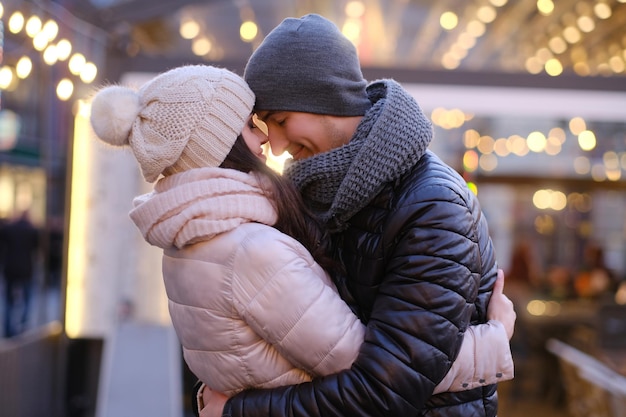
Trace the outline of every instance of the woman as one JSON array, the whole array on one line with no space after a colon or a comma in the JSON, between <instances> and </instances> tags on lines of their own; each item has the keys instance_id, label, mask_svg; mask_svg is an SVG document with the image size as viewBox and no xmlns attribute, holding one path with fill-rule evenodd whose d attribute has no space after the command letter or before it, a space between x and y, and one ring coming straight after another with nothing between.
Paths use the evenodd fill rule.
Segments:
<instances>
[{"instance_id":1,"label":"woman","mask_svg":"<svg viewBox=\"0 0 626 417\"><path fill-rule=\"evenodd\" d=\"M185 66L160 74L137 91L119 86L104 87L94 98L91 119L94 130L100 139L113 145L130 146L147 181L156 182L153 192L136 198L130 215L148 243L163 248L163 273L171 317L189 367L198 378L214 390L230 395L247 388L272 387L303 382L350 367L364 338L364 326L339 296L328 273L341 274L341 268L330 258L323 230L304 206L296 189L265 165L261 147L268 139L254 124L251 115L255 97L242 79L230 71L208 66ZM512 378L513 367L508 342L515 317L506 297L502 299L490 318L504 317L505 325L494 320L487 324L473 327L467 332L459 358L437 390L463 390Z\"/></svg>"}]
</instances>

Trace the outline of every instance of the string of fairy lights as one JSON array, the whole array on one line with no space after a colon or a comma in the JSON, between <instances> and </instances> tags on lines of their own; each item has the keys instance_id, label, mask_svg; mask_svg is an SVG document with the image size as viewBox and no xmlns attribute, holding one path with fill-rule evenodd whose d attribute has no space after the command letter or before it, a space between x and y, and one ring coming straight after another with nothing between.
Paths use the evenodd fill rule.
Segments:
<instances>
[{"instance_id":1,"label":"string of fairy lights","mask_svg":"<svg viewBox=\"0 0 626 417\"><path fill-rule=\"evenodd\" d=\"M98 69L96 64L88 59L76 46L77 40L91 37L75 32L85 22L80 22L63 11L61 12L24 2L18 4L19 7L12 10L5 8L5 2L0 2L0 91L13 91L19 88L20 82L32 76L37 65L46 65L50 67L57 65L66 65L68 74L57 81L55 91L59 100L67 101L74 95L78 82L88 85L94 82L98 74ZM19 46L8 54L5 50L6 36L12 36L12 42ZM61 36L65 32L69 36Z\"/></svg>"}]
</instances>

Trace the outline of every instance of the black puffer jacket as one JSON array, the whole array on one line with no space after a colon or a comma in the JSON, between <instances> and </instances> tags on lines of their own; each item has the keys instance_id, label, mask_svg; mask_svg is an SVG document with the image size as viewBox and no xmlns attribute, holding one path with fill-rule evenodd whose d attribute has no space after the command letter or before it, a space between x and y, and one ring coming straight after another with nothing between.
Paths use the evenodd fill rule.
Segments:
<instances>
[{"instance_id":1,"label":"black puffer jacket","mask_svg":"<svg viewBox=\"0 0 626 417\"><path fill-rule=\"evenodd\" d=\"M457 173L429 151L412 170L396 183L388 184L372 202L351 219L349 228L340 235L343 260L350 275L346 284L368 326L359 357L350 370L296 386L268 391L248 391L232 398L225 409L233 416L464 416L495 416L497 411L496 386L489 386L468 391L431 396L434 386L444 377L457 353L465 330L469 324L485 322L488 299L496 277L496 261L486 222L475 196Z\"/></svg>"},{"instance_id":2,"label":"black puffer jacket","mask_svg":"<svg viewBox=\"0 0 626 417\"><path fill-rule=\"evenodd\" d=\"M379 361L388 365L375 379L384 381L385 375L404 373L403 368L409 364L414 372L394 390L404 393L420 412L394 415L461 416L495 416L497 409L496 386L491 386L460 393L444 393L424 401L432 390L428 381L440 381L457 352L467 325L485 322L488 301L497 273L495 255L487 225L476 198L459 175L428 151L415 168L396 184L390 184L364 209L351 219L349 229L341 235L340 247L349 277L345 285L360 309L357 313L368 321L367 341L374 346L365 350L381 356ZM412 387L419 387L423 395L410 394ZM372 278L368 283L363 277ZM405 320L398 319L404 314Z\"/></svg>"}]
</instances>

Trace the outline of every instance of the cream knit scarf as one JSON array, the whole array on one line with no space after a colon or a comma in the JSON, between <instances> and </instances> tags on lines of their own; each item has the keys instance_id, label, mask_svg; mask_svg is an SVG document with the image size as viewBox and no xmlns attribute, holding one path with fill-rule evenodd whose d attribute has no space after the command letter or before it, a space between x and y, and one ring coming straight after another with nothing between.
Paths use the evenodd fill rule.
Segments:
<instances>
[{"instance_id":1,"label":"cream knit scarf","mask_svg":"<svg viewBox=\"0 0 626 417\"><path fill-rule=\"evenodd\" d=\"M300 161L293 162L285 171L285 175L293 181L300 191L306 203L321 219L331 232L339 232L346 228L349 219L368 204L381 190L386 183L396 180L413 168L426 151L433 134L432 125L415 100L394 80L381 80L368 85L368 94L373 106L364 116L354 136L347 145Z\"/></svg>"},{"instance_id":2,"label":"cream knit scarf","mask_svg":"<svg viewBox=\"0 0 626 417\"><path fill-rule=\"evenodd\" d=\"M233 229L243 223L254 222L273 225L278 221L276 211L256 176L230 169L214 168L198 168L161 178L155 185L154 190L150 193L136 197L133 202L134 207L129 215L139 229L147 242L163 249L174 247L179 248L196 242L208 240L216 235Z\"/></svg>"}]
</instances>

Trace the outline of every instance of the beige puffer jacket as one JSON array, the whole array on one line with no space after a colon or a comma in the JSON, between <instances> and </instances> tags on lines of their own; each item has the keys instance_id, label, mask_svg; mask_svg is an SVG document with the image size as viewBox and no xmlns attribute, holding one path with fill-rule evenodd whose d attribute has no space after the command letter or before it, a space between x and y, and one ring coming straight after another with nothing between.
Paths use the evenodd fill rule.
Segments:
<instances>
[{"instance_id":1,"label":"beige puffer jacket","mask_svg":"<svg viewBox=\"0 0 626 417\"><path fill-rule=\"evenodd\" d=\"M356 358L364 336L364 327L339 296L328 276L300 243L270 226L276 222L275 211L263 192L256 177L236 171L205 167L160 179L152 193L136 198L130 215L148 242L164 249L163 273L172 321L183 348L184 358L192 372L211 388L230 396L243 389L255 387L273 387L303 382L317 376L330 374L349 367ZM491 322L467 332L459 357L437 391L462 390L512 378L513 366L507 337L502 324Z\"/></svg>"}]
</instances>

